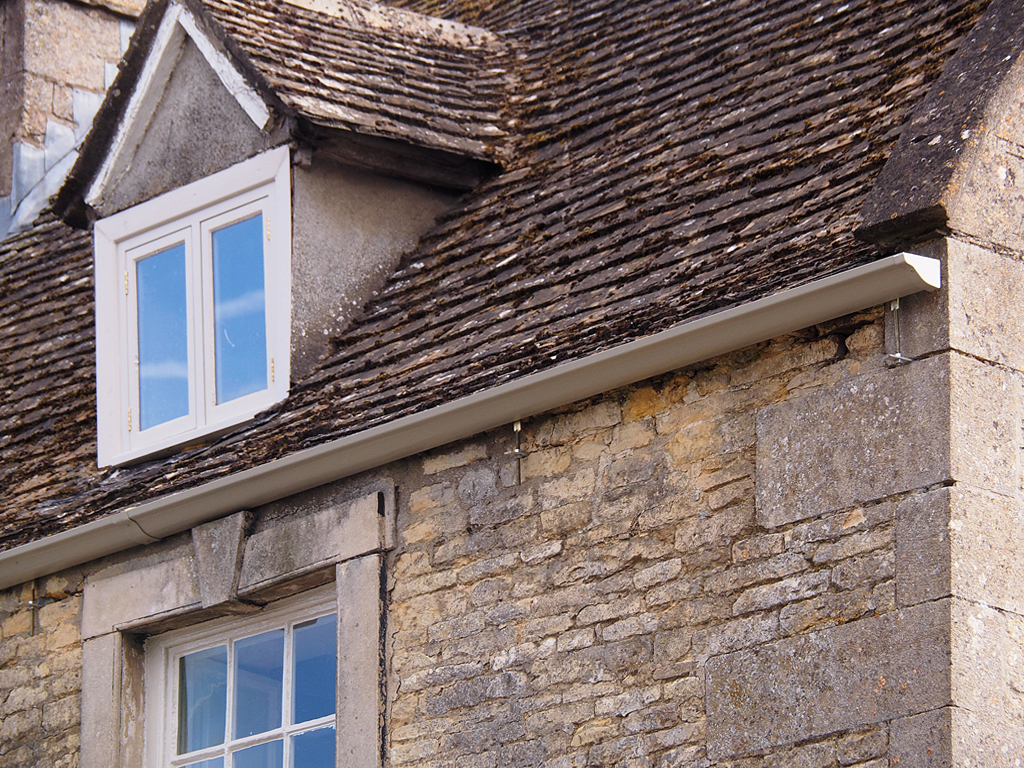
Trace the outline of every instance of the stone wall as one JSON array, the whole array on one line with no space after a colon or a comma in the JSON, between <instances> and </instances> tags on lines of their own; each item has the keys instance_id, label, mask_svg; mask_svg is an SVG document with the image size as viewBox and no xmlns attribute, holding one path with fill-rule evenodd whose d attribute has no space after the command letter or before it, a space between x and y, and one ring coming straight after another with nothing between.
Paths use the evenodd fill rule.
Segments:
<instances>
[{"instance_id":1,"label":"stone wall","mask_svg":"<svg viewBox=\"0 0 1024 768\"><path fill-rule=\"evenodd\" d=\"M23 52L24 4L17 2L6 2L0 5L0 101L0 175L0 197L10 196L13 164L13 139L19 128L24 97Z\"/></svg>"},{"instance_id":2,"label":"stone wall","mask_svg":"<svg viewBox=\"0 0 1024 768\"><path fill-rule=\"evenodd\" d=\"M24 7L23 67L25 96L21 121L14 139L44 146L48 120L74 124L73 95L75 89L103 93L109 84L111 66L115 67L122 54L121 17L103 9L64 0L18 0Z\"/></svg>"},{"instance_id":3,"label":"stone wall","mask_svg":"<svg viewBox=\"0 0 1024 768\"><path fill-rule=\"evenodd\" d=\"M401 766L880 766L897 757L913 765L912 717L949 704L949 605L899 600L899 520L928 488L949 480L947 373L942 359L891 370L885 366L883 314L878 310L751 349L523 425L521 483L516 476L512 430L419 461L422 478L399 506L399 546L391 584L391 762Z\"/></svg>"},{"instance_id":4,"label":"stone wall","mask_svg":"<svg viewBox=\"0 0 1024 768\"><path fill-rule=\"evenodd\" d=\"M33 211L24 210L22 215L33 217L47 197L55 192L74 158L71 154L86 133L112 79L133 27L131 20L142 10L144 0L116 0L88 3L71 0L9 0L0 10L0 134L0 236L6 234L9 221L16 217L19 204L29 198ZM54 177L37 190L48 174Z\"/></svg>"},{"instance_id":5,"label":"stone wall","mask_svg":"<svg viewBox=\"0 0 1024 768\"><path fill-rule=\"evenodd\" d=\"M950 375L950 462L953 481L922 496L902 530L907 554L903 579L907 599L919 602L948 600L951 627L950 678L953 707L937 713L919 727L949 735L952 766L1014 766L1024 762L1024 610L1020 587L1024 566L1019 540L1024 520L1022 441L1024 418L1024 352L1020 331L1020 296L1024 270L1021 253L998 246L983 247L974 237L950 237L935 254L944 258L946 289L932 296L916 296L903 301L908 311L902 326L905 353L915 357L948 358Z\"/></svg>"},{"instance_id":6,"label":"stone wall","mask_svg":"<svg viewBox=\"0 0 1024 768\"><path fill-rule=\"evenodd\" d=\"M67 574L37 580L34 598L32 583L0 593L0 767L71 768L78 765L80 706L81 645L80 641L81 577Z\"/></svg>"},{"instance_id":7,"label":"stone wall","mask_svg":"<svg viewBox=\"0 0 1024 768\"><path fill-rule=\"evenodd\" d=\"M394 548L387 547L385 755L393 767L622 766L660 768L1011 766L1023 750L1020 723L1024 713L1024 613L1018 591L1023 389L1015 346L998 340L1016 327L987 295L963 288L978 274L998 274L1021 286L1024 267L1015 259L951 241L943 292L902 301L902 352L916 361L890 368L885 355L895 344L892 311L876 308L563 409L435 451L254 512L260 526L317 514L330 497L345 498L358 488L394 483L397 515ZM52 599L31 623L31 585L0 594L0 765L77 765L80 576L40 580L36 594ZM89 579L133 565L131 552L86 568Z\"/></svg>"}]
</instances>

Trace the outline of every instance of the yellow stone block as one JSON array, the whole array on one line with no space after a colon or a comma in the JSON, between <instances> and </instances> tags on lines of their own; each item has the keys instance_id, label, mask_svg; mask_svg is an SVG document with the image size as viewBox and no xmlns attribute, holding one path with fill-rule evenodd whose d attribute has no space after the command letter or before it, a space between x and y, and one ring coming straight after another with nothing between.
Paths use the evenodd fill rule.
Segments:
<instances>
[{"instance_id":1,"label":"yellow stone block","mask_svg":"<svg viewBox=\"0 0 1024 768\"><path fill-rule=\"evenodd\" d=\"M20 634L32 632L33 622L33 616L30 610L25 609L16 612L10 615L0 626L4 638Z\"/></svg>"}]
</instances>

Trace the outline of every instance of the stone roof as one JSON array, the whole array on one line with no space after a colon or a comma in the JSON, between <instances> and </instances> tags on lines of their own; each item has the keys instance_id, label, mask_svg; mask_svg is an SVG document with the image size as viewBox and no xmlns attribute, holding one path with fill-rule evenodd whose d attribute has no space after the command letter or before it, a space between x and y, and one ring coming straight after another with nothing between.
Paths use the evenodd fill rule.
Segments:
<instances>
[{"instance_id":1,"label":"stone roof","mask_svg":"<svg viewBox=\"0 0 1024 768\"><path fill-rule=\"evenodd\" d=\"M493 4L472 0L410 0L409 5L494 30L516 53L515 87L502 107L516 122L515 148L502 171L469 193L420 243L311 376L295 384L287 400L214 444L120 469L96 470L94 451L90 275L85 238L49 223L4 246L0 256L4 293L33 290L46 298L42 316L61 319L60 332L22 304L2 310L0 368L8 410L0 478L6 490L0 512L0 549L47 534L482 390L881 257L883 248L854 238L860 211L907 122L986 7L970 0L718 0L714 1L532 0ZM27 335L52 351L32 362L24 346Z\"/></svg>"},{"instance_id":2,"label":"stone roof","mask_svg":"<svg viewBox=\"0 0 1024 768\"><path fill-rule=\"evenodd\" d=\"M90 233L72 229L51 217L0 244L0 383L0 400L5 405L0 416L0 487L4 488L0 510L0 535L20 542L61 527L67 501L89 488L96 481L96 440L92 257Z\"/></svg>"},{"instance_id":3,"label":"stone roof","mask_svg":"<svg viewBox=\"0 0 1024 768\"><path fill-rule=\"evenodd\" d=\"M410 11L349 0L292 0L202 0L203 5L287 107L318 125L411 142L491 161L501 154L501 141L507 134L506 117L502 114L509 75L506 47L500 37L484 29L424 16Z\"/></svg>"}]
</instances>

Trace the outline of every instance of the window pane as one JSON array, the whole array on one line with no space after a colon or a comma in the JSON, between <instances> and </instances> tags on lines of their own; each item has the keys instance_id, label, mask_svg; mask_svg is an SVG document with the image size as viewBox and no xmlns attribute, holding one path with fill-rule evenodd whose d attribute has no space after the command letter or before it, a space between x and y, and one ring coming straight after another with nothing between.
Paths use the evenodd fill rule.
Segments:
<instances>
[{"instance_id":1,"label":"window pane","mask_svg":"<svg viewBox=\"0 0 1024 768\"><path fill-rule=\"evenodd\" d=\"M299 723L335 713L335 698L337 639L336 617L331 615L297 625L294 629L294 690L293 694L294 708L293 722Z\"/></svg>"},{"instance_id":2,"label":"window pane","mask_svg":"<svg viewBox=\"0 0 1024 768\"><path fill-rule=\"evenodd\" d=\"M226 705L227 649L225 645L183 656L179 662L178 754L182 754L223 743L225 735Z\"/></svg>"},{"instance_id":3,"label":"window pane","mask_svg":"<svg viewBox=\"0 0 1024 768\"><path fill-rule=\"evenodd\" d=\"M140 428L144 430L187 414L189 409L188 393L188 339L185 246L181 244L136 261L140 409L139 420Z\"/></svg>"},{"instance_id":4,"label":"window pane","mask_svg":"<svg viewBox=\"0 0 1024 768\"><path fill-rule=\"evenodd\" d=\"M292 749L291 768L335 768L335 730L332 726L305 732L292 737Z\"/></svg>"},{"instance_id":5,"label":"window pane","mask_svg":"<svg viewBox=\"0 0 1024 768\"><path fill-rule=\"evenodd\" d=\"M187 764L182 768L223 768L224 764L224 757L217 757L215 758L209 759L194 763Z\"/></svg>"},{"instance_id":6,"label":"window pane","mask_svg":"<svg viewBox=\"0 0 1024 768\"><path fill-rule=\"evenodd\" d=\"M212 232L212 257L213 261L216 391L217 403L224 403L253 392L264 390L267 386L266 328L264 294L263 215L259 214L253 217Z\"/></svg>"},{"instance_id":7,"label":"window pane","mask_svg":"<svg viewBox=\"0 0 1024 768\"><path fill-rule=\"evenodd\" d=\"M235 645L235 699L234 737L239 738L267 731L281 726L283 680L284 630L278 629L238 641Z\"/></svg>"},{"instance_id":8,"label":"window pane","mask_svg":"<svg viewBox=\"0 0 1024 768\"><path fill-rule=\"evenodd\" d=\"M233 762L234 768L283 768L283 740L277 740L238 751L233 756Z\"/></svg>"}]
</instances>

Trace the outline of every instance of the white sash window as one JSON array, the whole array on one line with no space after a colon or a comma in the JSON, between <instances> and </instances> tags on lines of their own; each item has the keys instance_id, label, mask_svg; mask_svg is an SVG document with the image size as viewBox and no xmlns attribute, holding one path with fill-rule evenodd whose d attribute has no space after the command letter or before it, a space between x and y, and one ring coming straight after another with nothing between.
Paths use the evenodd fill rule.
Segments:
<instances>
[{"instance_id":1,"label":"white sash window","mask_svg":"<svg viewBox=\"0 0 1024 768\"><path fill-rule=\"evenodd\" d=\"M177 768L333 768L336 763L336 707L338 631L334 589L330 587L282 603L251 619L228 618L150 638L146 647L147 765Z\"/></svg>"}]
</instances>

